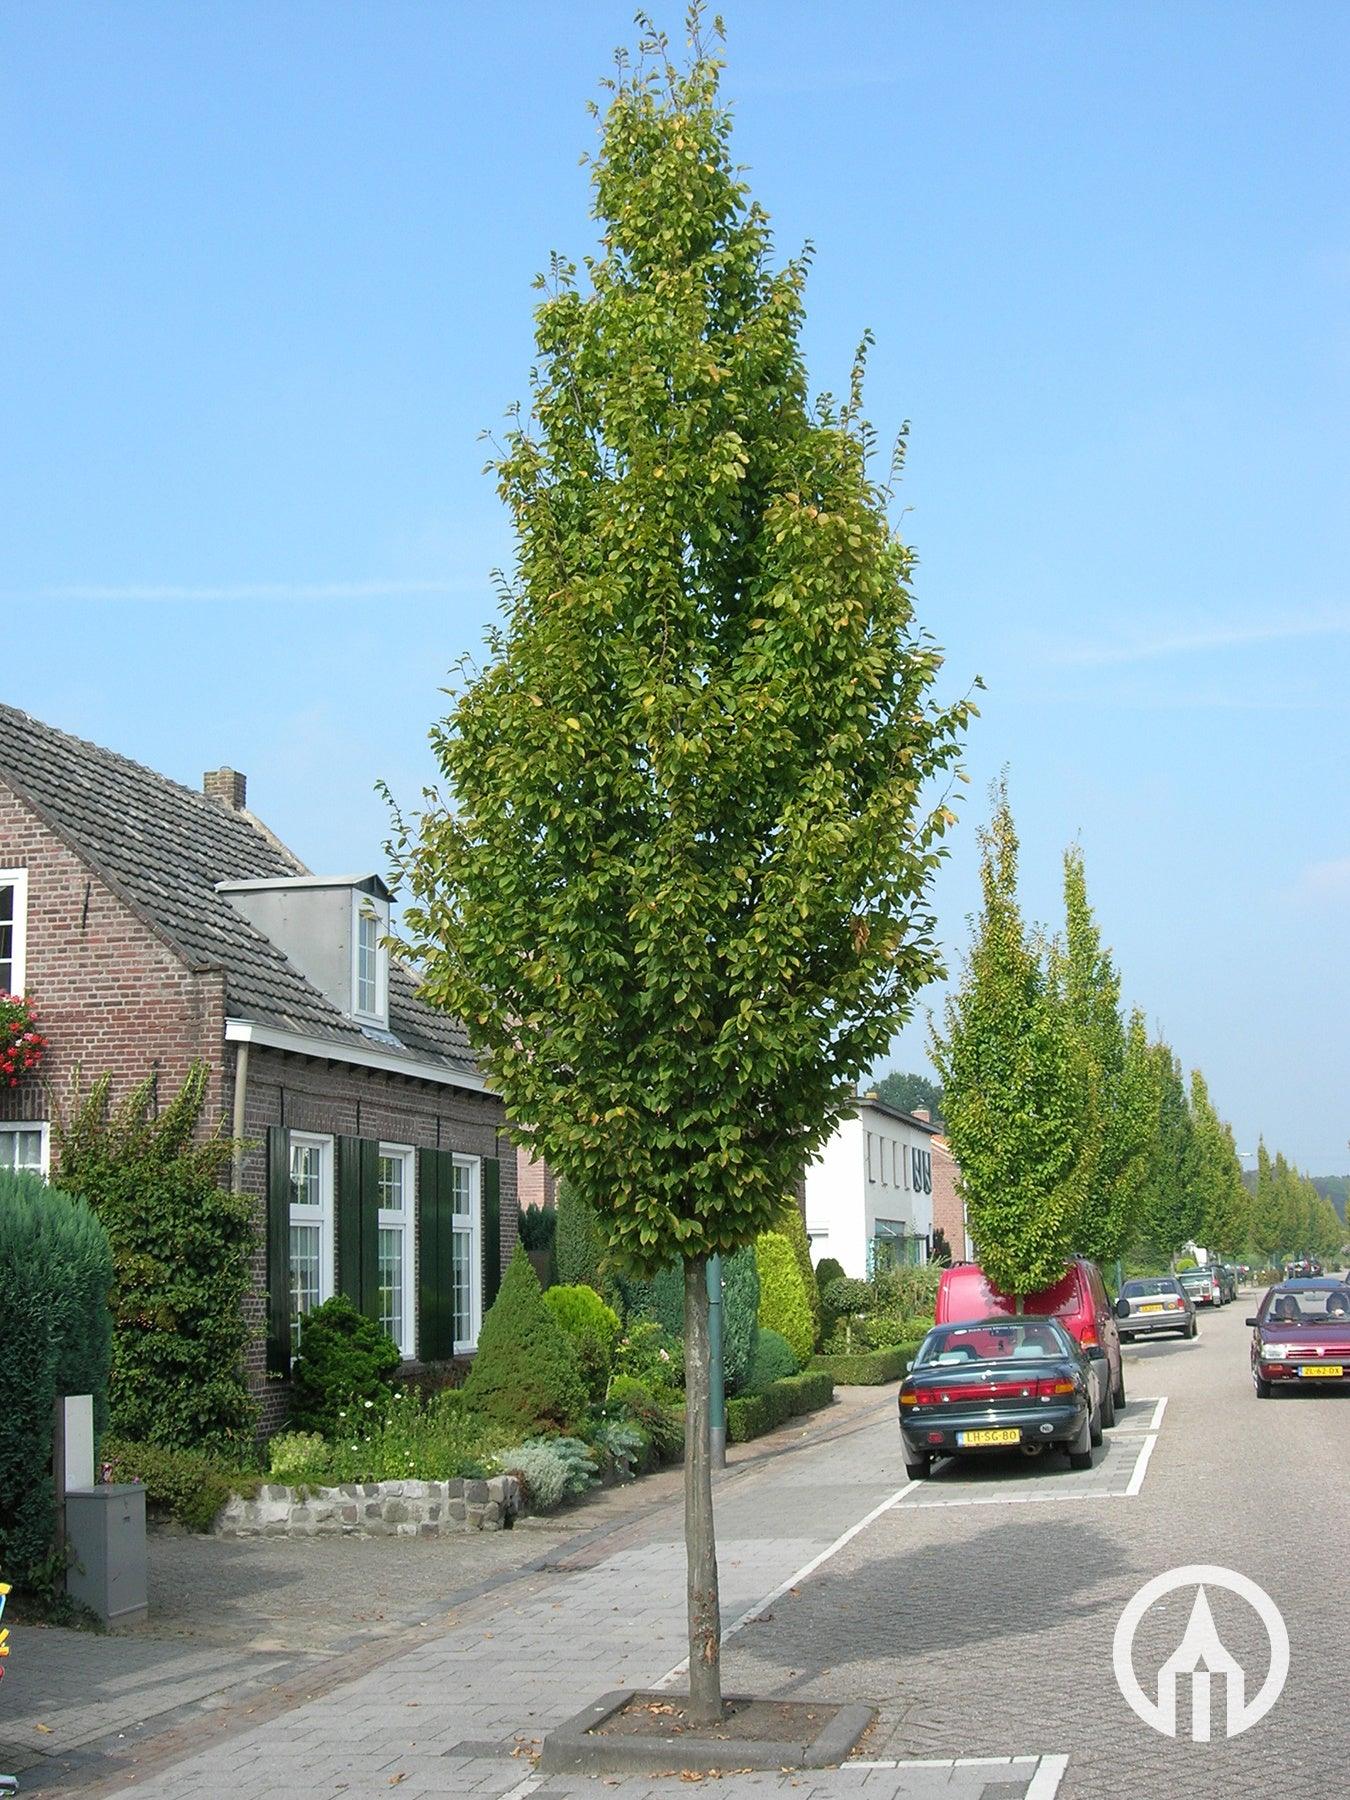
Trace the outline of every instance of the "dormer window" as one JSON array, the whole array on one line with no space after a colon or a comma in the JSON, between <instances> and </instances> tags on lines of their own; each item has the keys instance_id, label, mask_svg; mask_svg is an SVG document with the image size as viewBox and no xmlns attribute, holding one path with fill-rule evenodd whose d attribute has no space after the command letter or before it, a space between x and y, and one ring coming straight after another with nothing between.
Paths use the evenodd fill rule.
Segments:
<instances>
[{"instance_id":1,"label":"dormer window","mask_svg":"<svg viewBox=\"0 0 1350 1800\"><path fill-rule=\"evenodd\" d=\"M386 903L369 894L357 893L353 895L353 971L352 988L354 1017L387 1028L388 953L380 941L388 930L388 908Z\"/></svg>"}]
</instances>

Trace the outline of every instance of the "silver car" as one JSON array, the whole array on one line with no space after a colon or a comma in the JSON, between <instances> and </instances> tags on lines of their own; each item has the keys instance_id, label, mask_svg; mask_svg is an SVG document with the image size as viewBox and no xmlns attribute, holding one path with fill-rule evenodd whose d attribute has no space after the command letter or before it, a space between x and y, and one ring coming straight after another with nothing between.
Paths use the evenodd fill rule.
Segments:
<instances>
[{"instance_id":1,"label":"silver car","mask_svg":"<svg viewBox=\"0 0 1350 1800\"><path fill-rule=\"evenodd\" d=\"M1172 1276L1130 1278L1123 1282L1115 1309L1120 1337L1124 1341L1175 1331L1187 1339L1197 1336L1195 1306L1180 1281Z\"/></svg>"}]
</instances>

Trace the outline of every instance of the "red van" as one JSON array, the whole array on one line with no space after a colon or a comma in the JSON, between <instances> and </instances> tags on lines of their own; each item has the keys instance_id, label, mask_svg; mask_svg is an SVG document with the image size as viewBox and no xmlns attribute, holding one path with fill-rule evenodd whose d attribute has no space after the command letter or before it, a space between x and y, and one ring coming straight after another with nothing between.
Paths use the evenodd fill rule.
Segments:
<instances>
[{"instance_id":1,"label":"red van","mask_svg":"<svg viewBox=\"0 0 1350 1800\"><path fill-rule=\"evenodd\" d=\"M1109 1428L1115 1423L1117 1408L1124 1406L1125 1392L1119 1335L1114 1310L1097 1264L1077 1256L1070 1261L1061 1280L1048 1288L1023 1297L1023 1313L1060 1319L1086 1351L1098 1375L1101 1425ZM936 1304L937 1325L1015 1314L1014 1298L994 1290L977 1264L965 1263L942 1269Z\"/></svg>"}]
</instances>

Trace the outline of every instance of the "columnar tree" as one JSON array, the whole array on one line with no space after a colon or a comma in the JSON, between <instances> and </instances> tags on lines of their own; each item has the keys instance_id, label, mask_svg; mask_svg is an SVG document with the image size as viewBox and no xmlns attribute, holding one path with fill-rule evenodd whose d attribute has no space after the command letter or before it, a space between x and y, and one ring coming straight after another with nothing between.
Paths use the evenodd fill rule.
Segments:
<instances>
[{"instance_id":1,"label":"columnar tree","mask_svg":"<svg viewBox=\"0 0 1350 1800\"><path fill-rule=\"evenodd\" d=\"M1148 1064L1147 1036L1142 1014L1135 1012L1126 1026L1120 1008L1120 976L1104 944L1088 899L1082 851L1072 846L1064 857L1065 934L1053 948L1051 968L1065 1029L1083 1063L1087 1087L1081 1150L1083 1186L1082 1208L1075 1232L1075 1249L1101 1262L1115 1261L1135 1239L1153 1123L1154 1080Z\"/></svg>"},{"instance_id":2,"label":"columnar tree","mask_svg":"<svg viewBox=\"0 0 1350 1800\"><path fill-rule=\"evenodd\" d=\"M1087 1065L1076 1039L1064 1029L1057 998L1042 958L1040 943L1024 923L1016 894L1018 841L1004 783L995 788L992 819L980 835L983 902L961 984L946 1004L945 1032L933 1031L932 1053L942 1084L948 1138L961 1173L969 1226L982 1265L996 1288L1020 1298L1058 1279L1072 1251L1084 1201L1084 1123L1090 1095Z\"/></svg>"},{"instance_id":3,"label":"columnar tree","mask_svg":"<svg viewBox=\"0 0 1350 1800\"><path fill-rule=\"evenodd\" d=\"M643 1275L677 1255L684 1268L691 1712L702 1720L720 1715L719 1617L708 1455L707 1256L749 1243L766 1228L939 962L926 894L952 816L930 785L955 759L969 704L940 708L929 698L940 656L913 624L910 553L887 521L888 491L871 476L857 365L845 404L809 403L800 344L806 259L773 267L768 220L736 173L717 59L701 47L695 14L691 66L677 69L649 28L636 67L619 62L592 176L601 243L584 276L555 258L538 311L530 415L513 423L494 465L518 547L488 665L465 680L432 740L451 795L401 831L395 849L410 895L404 922L431 997L462 1016L510 1115L599 1218L615 1266Z\"/></svg>"},{"instance_id":4,"label":"columnar tree","mask_svg":"<svg viewBox=\"0 0 1350 1800\"><path fill-rule=\"evenodd\" d=\"M1191 1074L1192 1168L1199 1218L1196 1236L1212 1253L1233 1254L1247 1241L1250 1222L1250 1208L1230 1125L1216 1114L1202 1073L1196 1069Z\"/></svg>"},{"instance_id":5,"label":"columnar tree","mask_svg":"<svg viewBox=\"0 0 1350 1800\"><path fill-rule=\"evenodd\" d=\"M1154 1130L1144 1177L1143 1194L1138 1217L1138 1238L1173 1265L1184 1246L1195 1238L1200 1226L1201 1214L1193 1181L1192 1118L1180 1063L1168 1043L1158 1039L1148 1050L1154 1086Z\"/></svg>"}]
</instances>

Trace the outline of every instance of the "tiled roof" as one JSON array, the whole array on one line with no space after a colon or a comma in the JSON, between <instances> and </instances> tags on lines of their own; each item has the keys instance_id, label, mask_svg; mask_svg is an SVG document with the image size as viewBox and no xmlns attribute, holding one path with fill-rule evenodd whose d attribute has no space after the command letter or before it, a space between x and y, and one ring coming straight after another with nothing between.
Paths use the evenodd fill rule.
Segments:
<instances>
[{"instance_id":1,"label":"tiled roof","mask_svg":"<svg viewBox=\"0 0 1350 1800\"><path fill-rule=\"evenodd\" d=\"M0 703L0 775L190 967L223 970L229 1016L311 1037L329 1038L353 1047L369 1041L386 1056L400 1047L411 1057L473 1072L474 1062L462 1024L420 1001L408 968L392 961L389 982L389 1024L397 1045L373 1040L315 987L278 948L214 890L218 881L306 875L305 866L256 819L106 749L69 735Z\"/></svg>"}]
</instances>

